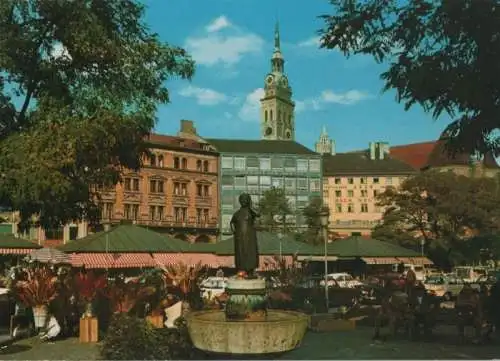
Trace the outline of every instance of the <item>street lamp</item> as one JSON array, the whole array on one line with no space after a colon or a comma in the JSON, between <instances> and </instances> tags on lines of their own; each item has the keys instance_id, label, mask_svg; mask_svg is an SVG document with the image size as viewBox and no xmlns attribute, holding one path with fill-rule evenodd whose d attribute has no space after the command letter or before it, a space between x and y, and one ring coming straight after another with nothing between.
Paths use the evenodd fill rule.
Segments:
<instances>
[{"instance_id":1,"label":"street lamp","mask_svg":"<svg viewBox=\"0 0 500 361\"><path fill-rule=\"evenodd\" d=\"M328 237L329 210L329 209L324 207L319 213L319 218L321 227L322 235L324 242L324 268L325 296L326 308L328 314L329 306L328 282L327 276L328 274L328 253L327 249Z\"/></svg>"},{"instance_id":2,"label":"street lamp","mask_svg":"<svg viewBox=\"0 0 500 361\"><path fill-rule=\"evenodd\" d=\"M424 257L424 254L425 240L423 239L422 238L420 243L421 249L421 256Z\"/></svg>"},{"instance_id":3,"label":"street lamp","mask_svg":"<svg viewBox=\"0 0 500 361\"><path fill-rule=\"evenodd\" d=\"M279 254L281 260L282 257L282 241L283 235L280 231L277 236L278 236L279 242Z\"/></svg>"}]
</instances>

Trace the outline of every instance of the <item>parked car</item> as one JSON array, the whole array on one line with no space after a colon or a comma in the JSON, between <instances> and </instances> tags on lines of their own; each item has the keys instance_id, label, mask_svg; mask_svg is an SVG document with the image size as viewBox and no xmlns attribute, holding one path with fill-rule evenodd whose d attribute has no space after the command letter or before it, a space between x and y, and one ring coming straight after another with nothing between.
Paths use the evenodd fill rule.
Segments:
<instances>
[{"instance_id":1,"label":"parked car","mask_svg":"<svg viewBox=\"0 0 500 361\"><path fill-rule=\"evenodd\" d=\"M437 296L442 297L444 301L449 301L457 297L461 290L463 289L465 282L461 279L455 276L431 276L426 279L424 284L426 289ZM474 288L479 289L479 284L470 284Z\"/></svg>"},{"instance_id":2,"label":"parked car","mask_svg":"<svg viewBox=\"0 0 500 361\"><path fill-rule=\"evenodd\" d=\"M205 279L200 283L201 296L204 298L211 299L218 296L222 295L225 291L227 284L227 277L209 277Z\"/></svg>"},{"instance_id":3,"label":"parked car","mask_svg":"<svg viewBox=\"0 0 500 361\"><path fill-rule=\"evenodd\" d=\"M363 286L362 282L356 279L347 273L333 273L327 275L327 284L329 287L336 286L343 288L355 288ZM323 279L320 283L321 286L324 286L325 282Z\"/></svg>"},{"instance_id":4,"label":"parked car","mask_svg":"<svg viewBox=\"0 0 500 361\"><path fill-rule=\"evenodd\" d=\"M488 274L489 268L482 266L459 266L454 268L453 272L456 276L462 280L467 283L476 283L479 278Z\"/></svg>"}]
</instances>

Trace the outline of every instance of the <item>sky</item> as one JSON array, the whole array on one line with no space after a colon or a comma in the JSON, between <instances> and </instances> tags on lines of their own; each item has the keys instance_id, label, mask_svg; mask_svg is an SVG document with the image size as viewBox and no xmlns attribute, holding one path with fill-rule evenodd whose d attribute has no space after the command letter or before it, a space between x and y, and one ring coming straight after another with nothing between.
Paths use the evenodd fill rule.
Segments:
<instances>
[{"instance_id":1,"label":"sky","mask_svg":"<svg viewBox=\"0 0 500 361\"><path fill-rule=\"evenodd\" d=\"M450 120L446 115L436 121L418 106L406 111L403 105L396 102L395 92L381 93L384 84L379 75L388 67L377 63L369 56L346 57L336 50L319 49L317 30L323 27L318 15L332 13L328 0L142 0L146 6L145 21L152 31L158 33L162 41L185 48L196 61L196 73L191 81L176 79L169 80L167 84L170 94L170 103L159 107L156 133L175 134L179 129L180 119L194 120L199 136L210 138L260 139L259 100L263 92L264 78L270 70L270 59L273 49L275 22L279 20L282 52L286 60L285 67L296 105L295 120L297 141L312 149L324 125L336 144L337 152L366 148L371 141L385 141L392 145L406 144L437 139Z\"/></svg>"}]
</instances>

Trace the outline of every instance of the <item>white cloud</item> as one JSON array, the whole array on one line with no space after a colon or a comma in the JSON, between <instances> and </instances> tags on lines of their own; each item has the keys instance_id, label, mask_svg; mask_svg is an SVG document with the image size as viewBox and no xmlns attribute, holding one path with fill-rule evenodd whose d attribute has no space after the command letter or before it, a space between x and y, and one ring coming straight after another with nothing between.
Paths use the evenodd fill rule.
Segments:
<instances>
[{"instance_id":1,"label":"white cloud","mask_svg":"<svg viewBox=\"0 0 500 361\"><path fill-rule=\"evenodd\" d=\"M320 42L321 38L319 36L315 36L300 42L298 44L299 47L314 47L319 48L321 43Z\"/></svg>"},{"instance_id":2,"label":"white cloud","mask_svg":"<svg viewBox=\"0 0 500 361\"><path fill-rule=\"evenodd\" d=\"M196 99L199 105L206 105L210 106L215 105L228 101L228 97L224 94L216 91L212 89L204 88L197 87L189 85L179 91L179 95L186 97L191 97Z\"/></svg>"},{"instance_id":3,"label":"white cloud","mask_svg":"<svg viewBox=\"0 0 500 361\"><path fill-rule=\"evenodd\" d=\"M205 27L206 31L210 33L219 31L225 28L231 27L232 25L230 21L223 15L215 19L208 25Z\"/></svg>"},{"instance_id":4,"label":"white cloud","mask_svg":"<svg viewBox=\"0 0 500 361\"><path fill-rule=\"evenodd\" d=\"M239 29L230 23L228 19L224 17L219 17L210 23L206 28L204 33L199 36L186 38L185 48L189 51L197 63L206 66L213 66L219 64L230 66L239 62L244 55L260 53L264 44L264 40L256 34L244 32ZM230 34L219 31L225 28L231 29Z\"/></svg>"},{"instance_id":5,"label":"white cloud","mask_svg":"<svg viewBox=\"0 0 500 361\"><path fill-rule=\"evenodd\" d=\"M338 93L330 90L324 90L319 96L297 101L295 108L296 112L299 112L307 110L312 110L314 111L322 109L326 104L332 104L351 105L359 103L361 101L371 98L372 96L371 94L358 90L350 90L346 92L342 93Z\"/></svg>"},{"instance_id":6,"label":"white cloud","mask_svg":"<svg viewBox=\"0 0 500 361\"><path fill-rule=\"evenodd\" d=\"M260 109L260 101L264 96L264 88L257 88L246 96L245 100L238 114L241 119L247 121L259 121L260 117L259 115Z\"/></svg>"}]
</instances>

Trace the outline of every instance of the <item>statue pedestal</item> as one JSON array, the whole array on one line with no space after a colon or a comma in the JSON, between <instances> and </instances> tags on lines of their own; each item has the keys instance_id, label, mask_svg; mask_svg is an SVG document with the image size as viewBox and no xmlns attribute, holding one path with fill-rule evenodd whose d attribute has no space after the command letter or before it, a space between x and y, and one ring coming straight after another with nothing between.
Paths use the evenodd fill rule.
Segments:
<instances>
[{"instance_id":1,"label":"statue pedestal","mask_svg":"<svg viewBox=\"0 0 500 361\"><path fill-rule=\"evenodd\" d=\"M229 297L226 304L225 311L226 321L266 321L267 313L266 283L264 279L257 278L253 279L231 278L227 281L226 292L228 293Z\"/></svg>"}]
</instances>

